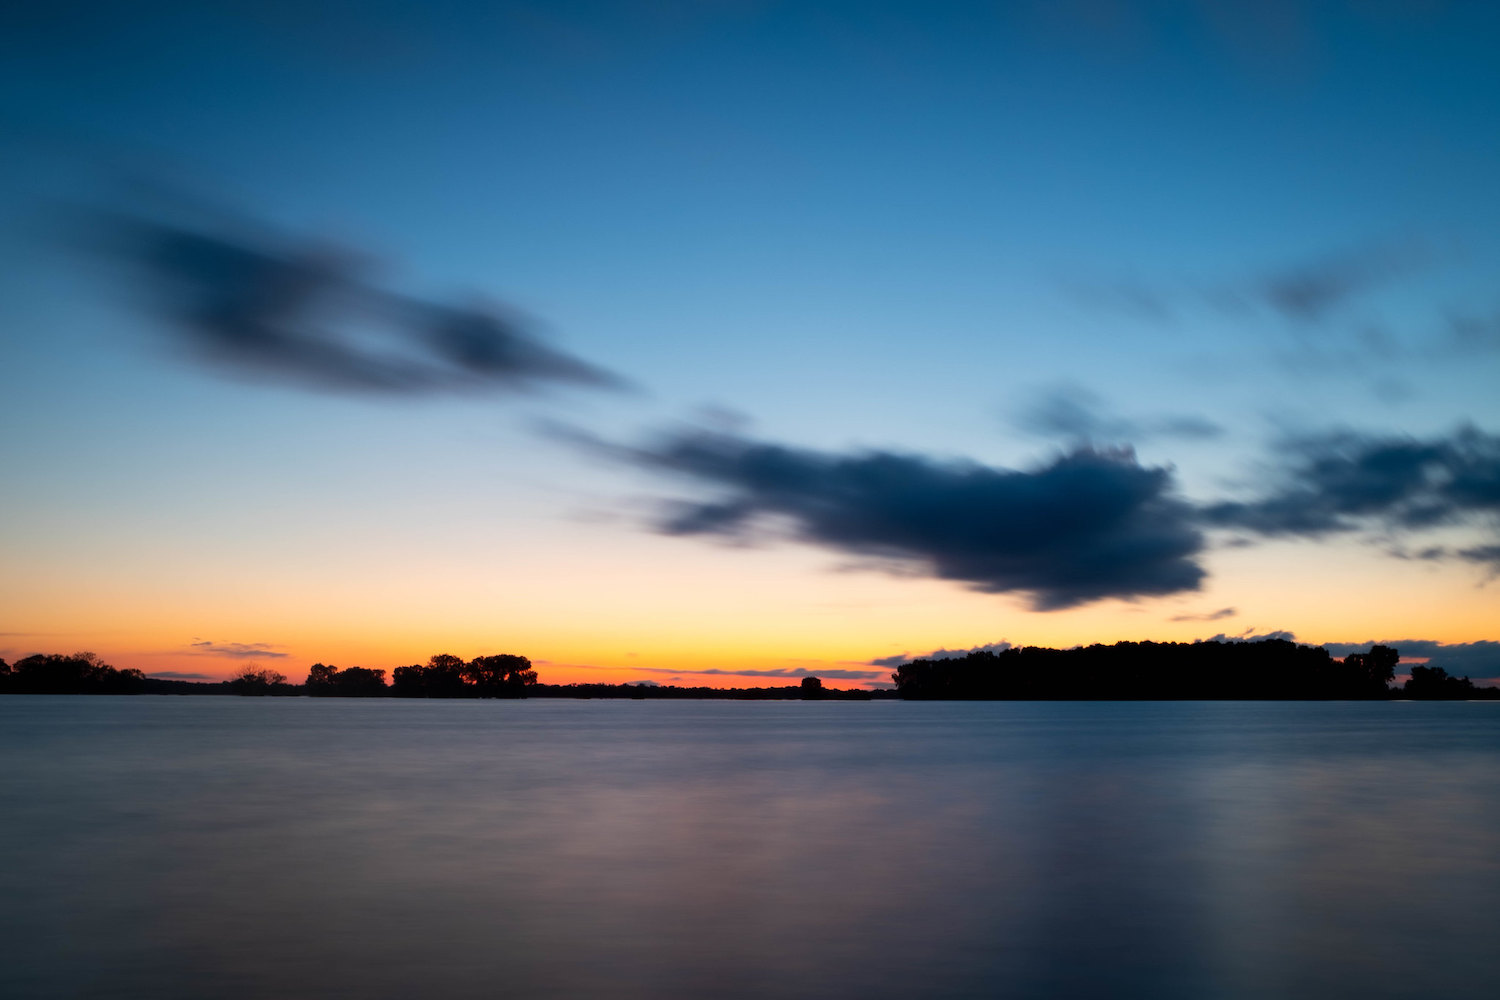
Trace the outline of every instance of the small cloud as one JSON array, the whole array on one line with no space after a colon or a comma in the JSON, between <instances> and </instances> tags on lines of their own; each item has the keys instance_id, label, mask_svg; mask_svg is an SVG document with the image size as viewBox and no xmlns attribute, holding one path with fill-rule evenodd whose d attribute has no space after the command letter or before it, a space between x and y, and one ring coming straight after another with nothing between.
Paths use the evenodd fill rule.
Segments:
<instances>
[{"instance_id":1,"label":"small cloud","mask_svg":"<svg viewBox=\"0 0 1500 1000\"><path fill-rule=\"evenodd\" d=\"M1417 243L1381 241L1369 243L1341 253L1330 255L1268 275L1253 288L1263 302L1290 319L1306 322L1318 321L1331 311L1357 296L1431 265L1433 253Z\"/></svg>"},{"instance_id":2,"label":"small cloud","mask_svg":"<svg viewBox=\"0 0 1500 1000\"><path fill-rule=\"evenodd\" d=\"M1080 385L1062 384L1040 391L1016 413L1014 422L1018 429L1041 437L1059 438L1081 446L1096 443L1138 443L1151 439L1167 438L1205 440L1223 436L1223 428L1204 417L1189 415L1163 415L1134 419L1112 415L1099 395Z\"/></svg>"},{"instance_id":3,"label":"small cloud","mask_svg":"<svg viewBox=\"0 0 1500 1000\"><path fill-rule=\"evenodd\" d=\"M1273 631L1254 635L1252 628L1240 634L1231 636L1224 633L1220 633L1208 639L1199 641L1212 642L1257 642L1269 640L1278 640L1292 642L1297 641L1295 634L1289 631Z\"/></svg>"},{"instance_id":4,"label":"small cloud","mask_svg":"<svg viewBox=\"0 0 1500 1000\"><path fill-rule=\"evenodd\" d=\"M1204 622L1214 621L1232 617L1238 613L1234 607L1227 607L1215 611L1197 614L1190 613L1173 616L1168 620L1175 622L1191 622L1195 621Z\"/></svg>"},{"instance_id":5,"label":"small cloud","mask_svg":"<svg viewBox=\"0 0 1500 1000\"><path fill-rule=\"evenodd\" d=\"M973 653L985 652L1000 653L1015 647L1008 641L1002 640L998 642L976 646L965 649L954 649L940 648L926 654L916 656L906 653L869 660L870 665L892 668L896 668L916 660L929 660L962 658Z\"/></svg>"},{"instance_id":6,"label":"small cloud","mask_svg":"<svg viewBox=\"0 0 1500 1000\"><path fill-rule=\"evenodd\" d=\"M1345 249L1231 280L1191 278L1153 282L1132 279L1110 282L1075 281L1063 283L1064 293L1081 305L1133 319L1166 323L1195 307L1230 317L1245 317L1268 311L1302 328L1322 322L1356 299L1432 267L1444 255L1423 241L1408 239L1373 239ZM1485 317L1462 317L1451 325L1454 345L1480 343L1495 337Z\"/></svg>"},{"instance_id":7,"label":"small cloud","mask_svg":"<svg viewBox=\"0 0 1500 1000\"><path fill-rule=\"evenodd\" d=\"M252 643L229 642L223 643L206 640L195 640L189 644L188 649L192 654L240 659L261 658L286 658L288 653L276 651L271 644L258 642Z\"/></svg>"}]
</instances>

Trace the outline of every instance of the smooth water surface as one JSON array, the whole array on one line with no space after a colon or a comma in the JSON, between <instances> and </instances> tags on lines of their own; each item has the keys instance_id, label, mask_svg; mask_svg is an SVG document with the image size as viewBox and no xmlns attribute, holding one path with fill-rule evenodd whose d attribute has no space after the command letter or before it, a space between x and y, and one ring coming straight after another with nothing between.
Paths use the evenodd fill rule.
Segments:
<instances>
[{"instance_id":1,"label":"smooth water surface","mask_svg":"<svg viewBox=\"0 0 1500 1000\"><path fill-rule=\"evenodd\" d=\"M0 995L15 998L395 998L1104 997L1500 997L1500 703L855 703L448 701L0 696Z\"/></svg>"}]
</instances>

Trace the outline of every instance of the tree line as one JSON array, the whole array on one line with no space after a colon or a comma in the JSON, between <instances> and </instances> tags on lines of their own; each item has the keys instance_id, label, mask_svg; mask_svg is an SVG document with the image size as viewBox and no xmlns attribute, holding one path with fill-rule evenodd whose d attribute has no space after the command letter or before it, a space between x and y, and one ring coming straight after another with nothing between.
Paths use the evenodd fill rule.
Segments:
<instances>
[{"instance_id":1,"label":"tree line","mask_svg":"<svg viewBox=\"0 0 1500 1000\"><path fill-rule=\"evenodd\" d=\"M303 685L291 683L281 671L247 666L227 682L214 683L149 677L137 669L115 669L93 653L35 654L11 664L0 658L0 694L211 694L277 696L438 698L825 699L864 700L874 697L932 700L1034 699L1163 700L1246 699L1500 699L1500 689L1475 686L1468 677L1450 677L1442 667L1413 665L1405 685L1393 686L1400 651L1380 644L1337 660L1321 647L1270 638L1255 642L1129 642L1062 649L1017 646L1000 652L978 651L962 657L914 660L897 668L892 692L826 690L817 677L806 677L796 686L727 689L648 684L540 684L529 658L513 654L480 655L468 660L448 653L432 655L427 662L394 668L388 684L385 669L313 664Z\"/></svg>"},{"instance_id":2,"label":"tree line","mask_svg":"<svg viewBox=\"0 0 1500 1000\"><path fill-rule=\"evenodd\" d=\"M1410 679L1401 688L1392 685L1400 656L1397 649L1377 644L1369 651L1335 659L1326 649L1278 639L1256 641L1122 642L1071 648L1014 647L999 651L974 651L962 657L916 660L900 665L891 677L900 696L907 699L1204 700L1385 699L1389 698L1458 699L1500 697L1500 690L1475 687L1468 677L1452 678L1441 667L1413 666Z\"/></svg>"}]
</instances>

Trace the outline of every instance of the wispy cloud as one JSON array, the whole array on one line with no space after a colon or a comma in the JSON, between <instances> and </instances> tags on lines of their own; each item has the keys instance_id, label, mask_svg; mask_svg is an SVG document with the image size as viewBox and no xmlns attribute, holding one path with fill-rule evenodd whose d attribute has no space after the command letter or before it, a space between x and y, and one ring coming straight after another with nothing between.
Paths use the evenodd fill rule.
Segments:
<instances>
[{"instance_id":1,"label":"wispy cloud","mask_svg":"<svg viewBox=\"0 0 1500 1000\"><path fill-rule=\"evenodd\" d=\"M1423 245L1409 241L1380 241L1370 243L1273 272L1251 285L1250 289L1257 299L1289 319L1305 322L1321 320L1333 310L1360 295L1430 266L1434 259L1433 253Z\"/></svg>"},{"instance_id":2,"label":"wispy cloud","mask_svg":"<svg viewBox=\"0 0 1500 1000\"><path fill-rule=\"evenodd\" d=\"M1165 414L1133 419L1110 414L1099 395L1079 385L1062 384L1039 391L1015 413L1014 422L1018 429L1044 437L1065 439L1075 445L1141 443L1149 439L1168 438L1203 440L1221 437L1224 429L1207 418L1186 414Z\"/></svg>"},{"instance_id":3,"label":"wispy cloud","mask_svg":"<svg viewBox=\"0 0 1500 1000\"><path fill-rule=\"evenodd\" d=\"M286 658L289 654L277 651L272 644L264 643L218 642L207 640L195 640L188 645L188 651L194 655L200 655L240 659L263 658Z\"/></svg>"},{"instance_id":4,"label":"wispy cloud","mask_svg":"<svg viewBox=\"0 0 1500 1000\"><path fill-rule=\"evenodd\" d=\"M1322 323L1359 299L1433 267L1445 256L1420 239L1372 239L1337 251L1270 268L1235 279L1219 280L1192 279L1149 281L1133 277L1102 282L1073 279L1062 283L1063 292L1083 306L1146 321L1173 322L1185 313L1203 310L1235 317L1265 312L1304 327Z\"/></svg>"},{"instance_id":5,"label":"wispy cloud","mask_svg":"<svg viewBox=\"0 0 1500 1000\"><path fill-rule=\"evenodd\" d=\"M1009 641L1002 640L998 642L976 646L965 649L954 649L940 648L924 654L914 655L907 652L890 656L874 658L868 661L871 665L889 668L895 668L920 659L930 660L960 658L976 652L990 652L999 653L1014 647Z\"/></svg>"},{"instance_id":6,"label":"wispy cloud","mask_svg":"<svg viewBox=\"0 0 1500 1000\"><path fill-rule=\"evenodd\" d=\"M1223 633L1219 633L1203 641L1212 642L1259 642L1269 640L1279 640L1291 642L1297 641L1295 634L1291 631L1277 630L1261 633L1256 633L1253 627L1235 635L1230 635Z\"/></svg>"},{"instance_id":7,"label":"wispy cloud","mask_svg":"<svg viewBox=\"0 0 1500 1000\"><path fill-rule=\"evenodd\" d=\"M1203 613L1188 613L1172 616L1169 620L1175 622L1210 622L1233 617L1238 613L1234 607L1226 607L1215 611Z\"/></svg>"},{"instance_id":8,"label":"wispy cloud","mask_svg":"<svg viewBox=\"0 0 1500 1000\"><path fill-rule=\"evenodd\" d=\"M1206 523L1268 535L1316 537L1377 526L1388 532L1405 533L1454 524L1484 525L1500 513L1500 437L1467 425L1446 436L1427 439L1343 433L1312 436L1284 443L1284 465L1272 475L1276 481L1261 496L1245 501L1225 501L1206 505L1202 510ZM1500 566L1500 545L1483 544L1453 552L1439 546L1422 551L1420 558L1444 558L1450 555L1472 562Z\"/></svg>"}]
</instances>

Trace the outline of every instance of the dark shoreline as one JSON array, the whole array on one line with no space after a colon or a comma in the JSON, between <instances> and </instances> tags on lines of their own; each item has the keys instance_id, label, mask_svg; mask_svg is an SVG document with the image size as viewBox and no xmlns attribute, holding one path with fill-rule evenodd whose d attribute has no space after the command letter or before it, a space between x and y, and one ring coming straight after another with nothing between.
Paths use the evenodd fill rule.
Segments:
<instances>
[{"instance_id":1,"label":"dark shoreline","mask_svg":"<svg viewBox=\"0 0 1500 1000\"><path fill-rule=\"evenodd\" d=\"M815 676L803 676L797 685L746 688L684 687L643 682L617 684L581 683L558 685L541 683L528 658L512 654L485 655L466 661L450 654L435 654L426 664L397 667L388 685L384 669L313 664L304 684L294 684L278 671L248 667L228 682L206 682L150 677L138 670L113 668L92 653L31 655L12 665L0 660L0 694L130 694L234 696L476 699L519 698L662 700L783 700L1192 701L1500 700L1500 689L1475 686L1468 677L1451 677L1440 667L1413 665L1403 686L1393 685L1400 651L1377 643L1368 651L1335 658L1324 648L1278 638L1253 641L1129 642L1062 649L1027 647L974 651L963 656L917 659L897 665L888 689L831 689Z\"/></svg>"}]
</instances>

